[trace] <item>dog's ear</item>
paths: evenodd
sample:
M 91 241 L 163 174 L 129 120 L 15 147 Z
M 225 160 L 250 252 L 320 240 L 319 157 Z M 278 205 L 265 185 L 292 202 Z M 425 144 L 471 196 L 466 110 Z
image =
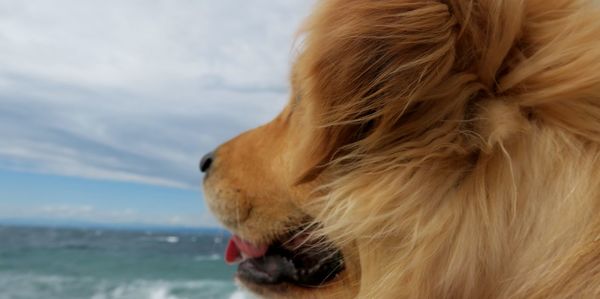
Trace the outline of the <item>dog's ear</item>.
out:
M 374 1 L 331 0 L 324 1 L 305 25 L 305 49 L 298 59 L 296 70 L 305 97 L 311 99 L 318 124 L 316 140 L 319 147 L 314 149 L 314 162 L 323 166 L 334 159 L 358 148 L 378 147 L 390 129 L 401 133 L 386 141 L 391 145 L 418 135 L 427 128 L 412 124 L 413 128 L 400 131 L 396 129 L 401 119 L 413 114 L 415 106 L 421 105 L 426 101 L 424 92 L 438 85 L 452 69 L 455 61 L 456 21 L 447 5 L 436 1 Z M 451 113 L 462 105 L 457 101 L 440 108 L 440 114 Z M 309 177 L 319 172 L 317 168 L 312 168 Z M 457 81 L 471 81 L 466 77 Z
M 455 69 L 474 72 L 486 91 L 483 97 L 470 100 L 478 108 L 473 117 L 479 120 L 475 127 L 488 148 L 504 140 L 519 130 L 518 124 L 524 122 L 520 115 L 531 121 L 556 126 L 587 139 L 600 141 L 600 57 L 600 7 L 596 1 L 580 0 L 533 0 L 529 1 L 507 0 L 451 0 L 447 2 L 451 9 L 460 29 L 457 39 L 457 57 L 475 68 L 470 71 L 466 64 L 457 63 Z
M 322 1 L 321 6 L 305 26 L 307 34 L 306 49 L 300 57 L 297 69 L 303 83 L 303 90 L 320 101 L 318 109 L 324 116 L 323 123 L 330 125 L 338 125 L 362 123 L 395 112 L 399 114 L 407 108 L 407 100 L 414 97 L 417 92 L 427 86 L 434 85 L 452 68 L 455 57 L 454 48 L 456 32 L 456 22 L 445 4 L 433 1 L 331 1 Z
M 600 30 L 597 11 L 577 0 L 470 0 L 424 1 L 398 0 L 382 1 L 324 0 L 306 26 L 305 51 L 299 56 L 297 69 L 304 93 L 312 99 L 321 130 L 318 134 L 321 148 L 315 150 L 316 161 L 323 163 L 352 151 L 353 157 L 368 156 L 376 152 L 403 151 L 404 161 L 423 160 L 436 156 L 460 157 L 493 146 L 518 133 L 531 118 L 558 124 L 573 132 L 600 140 L 600 106 L 599 102 L 600 71 Z M 424 151 L 423 147 L 435 149 L 435 153 Z

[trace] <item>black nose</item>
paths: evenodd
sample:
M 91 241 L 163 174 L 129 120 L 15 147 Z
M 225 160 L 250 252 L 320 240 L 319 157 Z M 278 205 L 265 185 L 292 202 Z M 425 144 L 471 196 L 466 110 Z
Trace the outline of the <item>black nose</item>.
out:
M 202 173 L 206 173 L 208 171 L 212 164 L 214 159 L 214 152 L 209 152 L 203 156 L 200 162 L 199 166 Z

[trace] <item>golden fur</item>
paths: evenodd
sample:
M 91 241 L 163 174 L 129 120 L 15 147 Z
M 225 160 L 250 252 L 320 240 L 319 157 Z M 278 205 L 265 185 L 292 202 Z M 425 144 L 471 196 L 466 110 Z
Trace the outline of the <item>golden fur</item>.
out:
M 302 31 L 307 35 L 292 73 L 293 98 L 283 112 L 269 124 L 246 133 L 221 146 L 205 183 L 208 204 L 230 230 L 257 244 L 267 244 L 310 215 L 320 229 L 315 233 L 325 235 L 343 250 L 348 267 L 336 281 L 320 289 L 304 289 L 292 286 L 269 288 L 249 284 L 249 288 L 268 297 L 297 298 L 600 298 L 600 11 L 596 2 L 569 0 L 322 0 Z

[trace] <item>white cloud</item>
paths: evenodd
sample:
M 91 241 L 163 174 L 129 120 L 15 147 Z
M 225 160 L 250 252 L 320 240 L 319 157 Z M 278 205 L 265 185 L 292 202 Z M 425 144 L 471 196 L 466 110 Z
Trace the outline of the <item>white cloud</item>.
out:
M 299 19 L 306 13 L 307 1 L 286 1 L 284 5 L 278 1 L 203 0 L 195 1 L 121 1 L 117 0 L 86 2 L 71 0 L 45 1 L 41 0 L 21 1 L 0 1 L 5 13 L 0 20 L 0 33 L 4 46 L 0 48 L 0 55 L 6 57 L 0 65 L 5 72 L 17 72 L 79 85 L 121 87 L 128 88 L 145 83 L 163 83 L 167 80 L 197 79 L 203 76 L 213 76 L 232 84 L 260 86 L 282 84 L 281 76 L 285 74 L 290 39 Z
M 312 1 L 300 0 L 272 1 L 214 0 L 128 0 L 87 1 L 69 0 L 0 0 L 0 137 L 3 141 L 0 151 L 0 167 L 5 168 L 85 177 L 139 182 L 176 187 L 196 187 L 198 182 L 197 161 L 201 155 L 237 133 L 274 117 L 287 99 L 287 79 L 294 33 L 302 18 L 307 14 Z

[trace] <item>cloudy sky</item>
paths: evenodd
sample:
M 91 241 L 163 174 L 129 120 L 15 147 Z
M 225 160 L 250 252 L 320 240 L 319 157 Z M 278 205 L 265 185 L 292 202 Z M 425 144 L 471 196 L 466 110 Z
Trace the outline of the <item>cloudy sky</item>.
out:
M 313 0 L 105 0 L 101 1 L 61 0 L 0 0 L 0 219 L 86 220 L 95 222 L 161 224 L 196 226 L 217 225 L 202 203 L 197 165 L 201 155 L 240 132 L 270 119 L 282 108 L 288 93 L 287 74 L 294 53 L 292 45 L 295 31 L 308 12 Z

